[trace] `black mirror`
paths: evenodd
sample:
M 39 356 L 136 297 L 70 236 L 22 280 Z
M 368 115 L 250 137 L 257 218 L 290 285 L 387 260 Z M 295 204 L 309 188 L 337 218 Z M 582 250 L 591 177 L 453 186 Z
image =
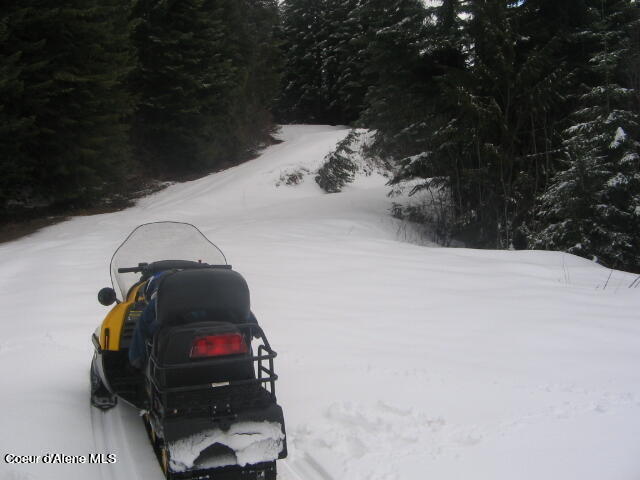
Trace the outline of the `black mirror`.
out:
M 116 294 L 113 288 L 105 287 L 100 290 L 98 294 L 98 300 L 102 305 L 107 306 L 113 304 L 116 300 Z

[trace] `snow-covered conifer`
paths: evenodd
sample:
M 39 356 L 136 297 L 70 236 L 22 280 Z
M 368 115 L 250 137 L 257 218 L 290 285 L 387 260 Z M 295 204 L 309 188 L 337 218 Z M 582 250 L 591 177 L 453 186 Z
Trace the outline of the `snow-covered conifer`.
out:
M 538 230 L 532 237 L 534 247 L 569 251 L 578 255 L 594 258 L 611 267 L 640 270 L 640 117 L 638 113 L 637 92 L 623 81 L 628 78 L 620 68 L 633 53 L 629 30 L 637 27 L 639 21 L 638 8 L 630 2 L 622 0 L 605 2 L 592 12 L 597 19 L 590 34 L 598 47 L 590 61 L 591 84 L 586 86 L 571 117 L 573 123 L 564 131 L 564 144 L 566 148 L 566 166 L 554 178 L 540 199 L 538 210 Z
M 282 48 L 284 59 L 282 87 L 278 104 L 278 115 L 284 122 L 293 122 L 320 123 L 325 115 L 326 103 L 322 93 L 322 53 L 320 33 L 322 29 L 322 22 L 324 1 L 320 0 L 284 0 L 281 6 L 282 18 Z

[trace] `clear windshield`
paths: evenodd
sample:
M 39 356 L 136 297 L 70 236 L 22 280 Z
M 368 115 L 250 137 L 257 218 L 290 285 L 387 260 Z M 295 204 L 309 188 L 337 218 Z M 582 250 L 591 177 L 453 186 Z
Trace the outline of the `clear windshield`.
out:
M 140 278 L 140 273 L 118 273 L 119 268 L 135 267 L 141 263 L 150 263 L 163 260 L 178 260 L 199 261 L 213 265 L 222 265 L 227 263 L 224 255 L 219 248 L 212 243 L 194 226 L 186 223 L 170 222 L 159 222 L 140 225 L 132 232 L 114 254 L 111 261 L 111 276 L 113 285 L 119 300 L 123 300 L 129 290 Z

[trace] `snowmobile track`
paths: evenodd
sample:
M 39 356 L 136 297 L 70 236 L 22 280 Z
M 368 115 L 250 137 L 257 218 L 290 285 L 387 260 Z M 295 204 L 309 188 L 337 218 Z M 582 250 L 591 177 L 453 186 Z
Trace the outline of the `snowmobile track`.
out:
M 293 477 L 291 480 L 335 480 L 312 456 L 305 452 L 302 458 L 291 461 L 290 459 L 283 460 L 279 462 Z
M 105 418 L 109 415 L 107 411 L 99 410 L 91 405 L 89 405 L 91 420 L 92 432 L 94 443 L 94 452 L 98 453 L 102 453 L 110 451 L 109 439 L 106 430 L 105 424 L 106 424 Z M 115 479 L 113 471 L 106 465 L 100 464 L 98 467 L 101 480 L 110 480 Z
M 117 462 L 110 464 L 98 464 L 101 480 L 132 479 L 130 480 L 155 478 L 162 479 L 164 477 L 157 463 L 153 450 L 149 444 L 142 422 L 136 412 L 126 405 L 119 404 L 111 410 L 103 411 L 91 406 L 91 422 L 92 426 L 95 452 L 107 454 L 112 453 L 116 454 Z

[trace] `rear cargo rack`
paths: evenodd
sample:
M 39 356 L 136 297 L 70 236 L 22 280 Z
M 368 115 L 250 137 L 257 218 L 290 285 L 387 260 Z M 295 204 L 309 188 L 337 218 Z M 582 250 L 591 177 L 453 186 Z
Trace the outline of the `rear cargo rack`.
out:
M 258 347 L 258 355 L 246 356 L 231 356 L 206 360 L 200 360 L 161 366 L 154 355 L 150 355 L 149 359 L 150 369 L 149 381 L 153 387 L 160 395 L 202 391 L 216 389 L 223 387 L 247 386 L 252 385 L 268 387 L 267 391 L 275 402 L 275 383 L 278 377 L 274 370 L 274 360 L 278 354 L 271 347 L 261 327 L 255 324 L 234 324 L 233 326 L 243 332 L 250 338 L 258 339 L 261 343 Z M 240 364 L 250 362 L 255 364 L 254 369 L 256 377 L 252 379 L 205 383 L 195 385 L 177 386 L 160 386 L 156 380 L 159 376 L 165 378 L 167 374 L 173 372 L 182 372 L 209 365 L 214 366 Z

